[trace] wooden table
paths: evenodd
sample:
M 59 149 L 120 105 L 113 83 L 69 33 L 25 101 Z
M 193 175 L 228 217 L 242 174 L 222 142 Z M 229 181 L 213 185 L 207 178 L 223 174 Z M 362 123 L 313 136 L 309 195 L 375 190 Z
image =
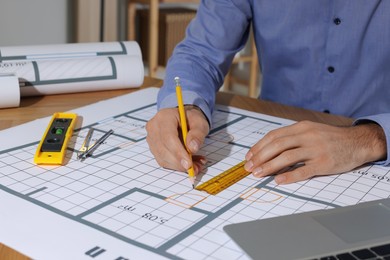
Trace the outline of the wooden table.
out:
M 22 98 L 20 108 L 0 109 L 0 129 L 4 129 L 24 123 L 40 117 L 50 116 L 55 112 L 65 111 L 106 99 L 132 92 L 139 89 L 128 89 L 126 90 L 117 90 L 97 92 L 57 95 L 38 97 L 34 97 Z M 350 125 L 353 120 L 348 118 L 306 110 L 299 108 L 287 106 L 271 102 L 263 101 L 243 96 L 235 95 L 227 93 L 219 92 L 217 96 L 217 103 L 236 107 L 279 117 L 295 120 L 307 120 L 338 125 Z M 29 258 L 15 251 L 4 245 L 0 244 L 0 259 L 25 260 Z M 146 77 L 143 86 L 140 88 L 145 88 L 153 86 L 161 86 L 162 82 L 161 80 Z
M 81 93 L 57 95 L 30 97 L 22 98 L 21 101 L 20 107 L 16 108 L 0 109 L 0 130 L 14 126 L 39 118 L 50 116 L 56 112 L 63 112 L 83 106 L 94 103 L 98 101 L 114 97 L 132 92 L 137 90 L 140 88 L 135 88 L 131 89 L 128 89 L 105 91 Z M 145 77 L 144 84 L 140 87 L 143 88 L 154 86 L 159 87 L 163 84 L 161 80 L 148 77 Z

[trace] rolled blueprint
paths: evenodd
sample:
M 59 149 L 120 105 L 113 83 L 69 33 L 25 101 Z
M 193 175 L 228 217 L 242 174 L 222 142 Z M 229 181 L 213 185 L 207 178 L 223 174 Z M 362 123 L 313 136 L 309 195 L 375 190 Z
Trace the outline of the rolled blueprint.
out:
M 16 76 L 10 75 L 1 75 L 0 73 L 0 108 L 18 107 L 20 103 L 20 91 L 19 86 L 18 79 Z
M 3 73 L 12 73 L 19 79 L 21 96 L 44 95 L 93 91 L 101 90 L 137 87 L 142 84 L 144 76 L 144 71 L 142 63 L 137 56 L 122 55 L 120 56 L 105 56 L 69 59 L 9 62 L 0 64 L 0 71 Z
M 10 77 L 0 77 L 0 108 L 15 106 L 15 101 L 11 103 L 10 93 L 19 93 L 19 101 L 21 96 L 46 95 L 55 94 L 83 92 L 113 89 L 118 89 L 138 87 L 143 83 L 144 75 L 144 71 L 141 52 L 139 46 L 136 42 L 110 42 L 106 43 L 85 43 L 10 47 L 0 47 L 0 75 L 14 75 L 13 85 L 9 83 Z M 14 84 L 16 78 L 18 83 Z
M 62 44 L 44 45 L 22 46 L 0 47 L 0 62 L 27 60 L 55 59 L 72 58 L 78 58 L 100 56 L 130 55 L 135 56 L 142 57 L 140 48 L 137 42 L 133 41 L 129 41 L 125 42 L 109 42 L 87 43 L 78 43 Z

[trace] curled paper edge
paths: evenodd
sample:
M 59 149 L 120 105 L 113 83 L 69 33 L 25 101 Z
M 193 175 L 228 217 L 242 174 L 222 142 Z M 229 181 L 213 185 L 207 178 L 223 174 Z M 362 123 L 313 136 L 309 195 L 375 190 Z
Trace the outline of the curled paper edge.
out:
M 20 99 L 21 97 L 19 83 L 17 76 L 11 75 L 0 75 L 0 87 L 1 91 L 0 100 L 0 108 L 4 108 L 19 107 L 20 103 Z

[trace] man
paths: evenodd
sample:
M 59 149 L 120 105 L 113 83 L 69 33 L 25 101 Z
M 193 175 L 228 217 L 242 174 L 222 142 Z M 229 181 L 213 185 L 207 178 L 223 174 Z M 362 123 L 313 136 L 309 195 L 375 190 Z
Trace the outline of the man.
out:
M 167 66 L 166 79 L 158 97 L 159 112 L 147 123 L 148 143 L 158 163 L 163 167 L 184 171 L 191 166 L 191 159 L 180 141 L 178 131 L 180 126 L 173 79 L 180 76 L 183 89 L 184 103 L 189 105 L 186 110 L 189 127 L 187 142 L 189 150 L 194 154 L 200 149 L 207 134 L 215 100 L 215 93 L 222 84 L 235 53 L 241 49 L 247 40 L 251 23 L 253 30 L 263 76 L 261 98 L 289 105 L 357 118 L 353 127 L 337 127 L 305 121 L 270 132 L 250 149 L 246 155 L 245 169 L 260 177 L 271 175 L 281 169 L 299 163 L 303 164 L 295 170 L 274 176 L 278 184 L 292 183 L 318 175 L 342 173 L 369 162 L 390 165 L 390 160 L 387 156 L 390 146 L 390 1 L 338 0 L 329 1 L 281 0 L 276 1 L 258 0 L 205 0 L 200 3 L 197 15 L 188 28 L 186 38 L 176 48 Z M 193 157 L 193 164 L 196 174 L 201 170 L 207 158 Z

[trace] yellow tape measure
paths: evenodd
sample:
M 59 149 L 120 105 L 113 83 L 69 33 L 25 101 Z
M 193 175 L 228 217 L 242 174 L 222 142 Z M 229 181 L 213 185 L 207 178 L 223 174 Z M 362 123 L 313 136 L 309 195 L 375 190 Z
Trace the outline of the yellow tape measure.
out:
M 34 162 L 37 164 L 49 164 L 60 165 L 64 163 L 64 160 L 67 149 L 67 145 L 72 136 L 73 130 L 76 124 L 77 116 L 75 113 L 67 113 L 57 112 L 59 113 L 54 113 L 37 148 L 34 158 Z
M 216 176 L 204 183 L 196 187 L 195 189 L 200 191 L 204 191 L 212 195 L 216 195 L 217 194 L 221 191 L 234 184 L 250 174 L 250 172 L 247 172 L 244 168 L 246 161 L 243 161 L 238 164 Z

